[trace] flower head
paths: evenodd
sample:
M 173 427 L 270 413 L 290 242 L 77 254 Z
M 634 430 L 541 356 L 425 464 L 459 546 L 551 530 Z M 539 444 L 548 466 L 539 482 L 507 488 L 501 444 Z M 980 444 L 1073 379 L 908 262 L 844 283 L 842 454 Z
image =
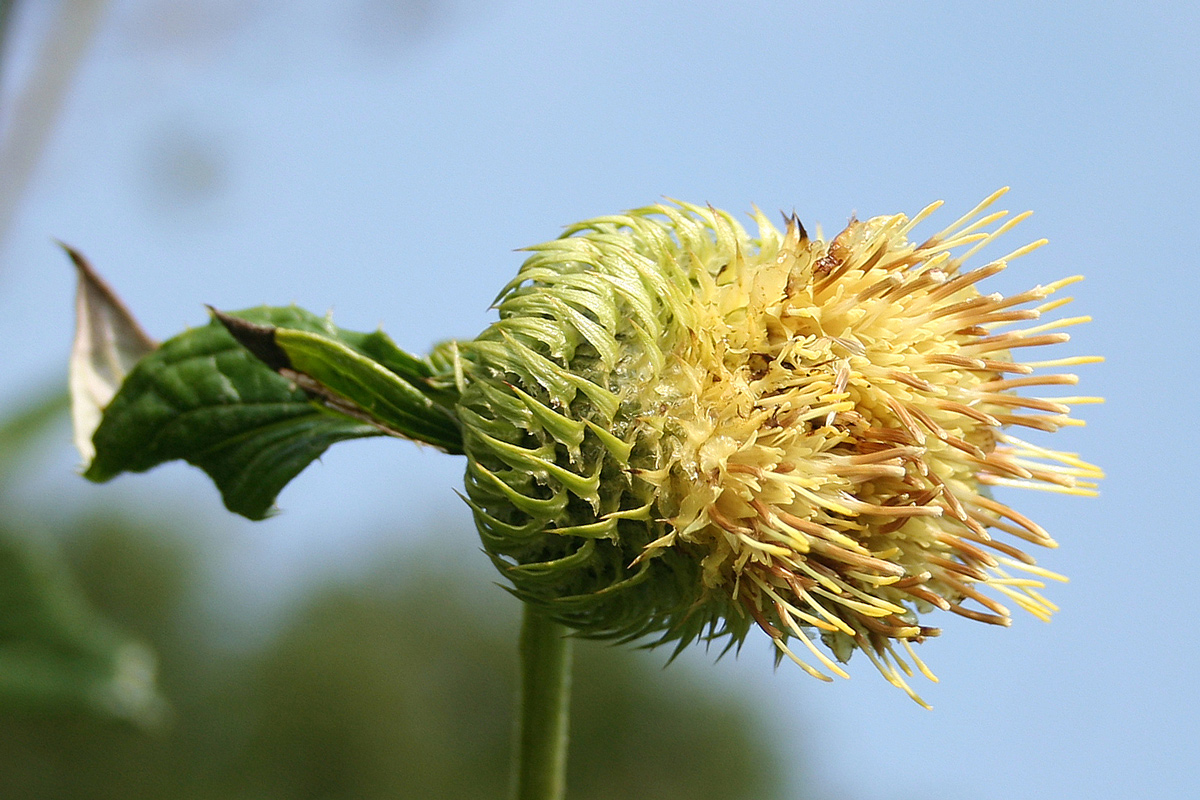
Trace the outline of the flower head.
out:
M 738 645 L 753 626 L 765 631 L 779 651 L 815 676 L 847 675 L 838 663 L 860 649 L 890 681 L 908 691 L 909 661 L 932 679 L 911 646 L 940 631 L 924 623 L 935 609 L 1002 626 L 1010 622 L 1007 600 L 1044 619 L 1055 606 L 1037 591 L 1048 573 L 1014 542 L 1055 546 L 1046 531 L 990 494 L 997 484 L 1089 495 L 1100 472 L 1076 457 L 1027 442 L 1010 432 L 1021 427 L 1050 432 L 1074 424 L 1069 405 L 1095 399 L 1027 396 L 1018 390 L 1075 384 L 1076 376 L 1055 370 L 1097 358 L 1021 361 L 1028 348 L 1067 341 L 1061 329 L 1087 318 L 1034 322 L 1070 300 L 1049 297 L 1079 278 L 1070 278 L 1008 297 L 981 293 L 976 285 L 1045 242 L 1034 242 L 972 269 L 965 266 L 971 256 L 1029 215 L 985 212 L 1002 190 L 936 235 L 914 244 L 909 233 L 941 204 L 932 204 L 911 219 L 901 214 L 852 222 L 829 242 L 810 236 L 793 216 L 781 232 L 756 211 L 756 238 L 723 211 L 680 203 L 650 207 L 574 225 L 560 239 L 538 246 L 497 300 L 501 319 L 463 348 L 462 396 L 458 408 L 468 460 L 466 489 L 485 547 L 518 594 L 585 635 L 631 639 L 652 633 L 657 642 L 725 638 Z

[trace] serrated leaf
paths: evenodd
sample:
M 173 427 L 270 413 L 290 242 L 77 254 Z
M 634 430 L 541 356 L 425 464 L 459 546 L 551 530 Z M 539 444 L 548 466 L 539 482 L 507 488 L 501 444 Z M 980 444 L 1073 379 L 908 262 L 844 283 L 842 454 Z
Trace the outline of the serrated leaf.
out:
M 101 483 L 124 471 L 140 472 L 177 458 L 202 468 L 215 482 L 228 509 L 254 520 L 267 516 L 278 493 L 300 471 L 336 441 L 380 435 L 380 428 L 317 407 L 303 390 L 270 369 L 234 339 L 217 320 L 176 336 L 137 363 L 106 410 L 93 438 L 96 454 L 84 476 Z M 241 312 L 235 316 L 254 322 L 330 332 L 332 324 L 299 308 L 263 308 Z

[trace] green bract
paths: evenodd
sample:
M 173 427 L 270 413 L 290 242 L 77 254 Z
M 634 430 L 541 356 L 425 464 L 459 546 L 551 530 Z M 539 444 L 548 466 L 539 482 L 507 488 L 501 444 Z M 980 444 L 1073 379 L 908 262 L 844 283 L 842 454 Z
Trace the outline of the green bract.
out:
M 559 239 L 538 246 L 497 300 L 500 319 L 471 342 L 460 344 L 466 383 L 458 407 L 467 457 L 466 490 L 485 547 L 520 599 L 540 605 L 564 623 L 589 636 L 633 639 L 650 633 L 685 644 L 706 631 L 740 640 L 749 628 L 749 616 L 731 612 L 728 594 L 706 592 L 701 579 L 702 554 L 686 546 L 664 549 L 644 559 L 646 548 L 669 532 L 655 485 L 637 476 L 662 464 L 665 439 L 656 405 L 667 400 L 662 380 L 672 353 L 689 328 L 695 273 L 761 247 L 724 214 L 714 217 L 725 235 L 715 236 L 712 224 L 693 212 L 664 206 L 579 224 Z

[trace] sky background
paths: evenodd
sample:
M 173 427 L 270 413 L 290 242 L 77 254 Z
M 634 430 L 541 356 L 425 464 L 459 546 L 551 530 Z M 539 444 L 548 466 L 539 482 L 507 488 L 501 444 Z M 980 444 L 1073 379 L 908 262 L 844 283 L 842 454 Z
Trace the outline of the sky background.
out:
M 1196 520 L 1183 501 L 1195 498 L 1198 398 L 1197 253 L 1200 11 L 1194 3 L 1135 3 L 533 2 L 446 0 L 316 2 L 112 0 L 101 14 L 31 181 L 22 188 L 0 174 L 0 195 L 20 193 L 11 219 L 0 219 L 0 409 L 62 382 L 71 331 L 73 276 L 52 236 L 82 249 L 157 338 L 206 321 L 203 302 L 229 309 L 294 301 L 358 330 L 383 326 L 401 346 L 419 352 L 440 339 L 473 336 L 492 319 L 487 306 L 523 260 L 514 249 L 555 237 L 563 224 L 672 197 L 742 211 L 794 211 L 832 234 L 850 217 L 917 211 L 936 198 L 948 205 L 924 230 L 933 232 L 1000 186 L 1013 187 L 1002 207 L 1037 212 L 998 248 L 1046 237 L 1051 243 L 986 285 L 1007 293 L 1083 272 L 1072 311 L 1096 320 L 1073 330 L 1073 353 L 1106 355 L 1106 364 L 1081 367 L 1081 394 L 1104 394 L 1108 403 L 1079 409 L 1089 426 L 1056 434 L 1055 444 L 1107 469 L 1099 500 L 1009 490 L 1001 497 L 1044 524 L 1062 545 L 1039 560 L 1072 578 L 1050 594 L 1063 609 L 1049 626 L 1023 616 L 1007 631 L 951 618 L 921 652 L 942 683 L 919 688 L 936 709 L 924 712 L 855 658 L 851 681 L 824 685 L 785 665 L 775 672 L 766 640 L 749 642 L 737 660 L 690 654 L 682 668 L 711 670 L 721 683 L 753 685 L 780 739 L 806 768 L 794 777 L 825 798 L 1192 797 L 1200 778 L 1195 620 Z M 466 508 L 453 494 L 463 463 L 425 448 L 375 440 L 338 445 L 280 496 L 281 515 L 254 525 L 221 513 L 218 495 L 200 472 L 178 464 L 95 488 L 75 476 L 67 431 L 27 490 L 55 493 L 64 506 L 112 498 L 179 509 L 216 522 L 212 540 L 226 597 L 250 616 L 269 615 L 299 582 L 367 563 L 383 550 L 436 543 L 459 552 L 489 581 Z M 19 7 L 0 80 L 0 138 L 13 135 L 13 114 L 55 23 L 55 2 Z

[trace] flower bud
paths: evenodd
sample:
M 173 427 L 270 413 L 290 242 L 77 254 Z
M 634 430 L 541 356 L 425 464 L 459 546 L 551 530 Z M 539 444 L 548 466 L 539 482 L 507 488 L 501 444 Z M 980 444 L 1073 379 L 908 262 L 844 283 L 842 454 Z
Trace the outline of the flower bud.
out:
M 909 240 L 911 230 L 941 204 L 933 204 L 911 219 L 902 214 L 852 222 L 829 242 L 809 235 L 793 216 L 781 232 L 756 211 L 754 238 L 726 212 L 686 204 L 660 205 L 576 224 L 559 239 L 538 246 L 497 300 L 500 320 L 462 348 L 460 417 L 468 461 L 465 489 L 486 550 L 519 597 L 587 636 L 686 644 L 698 638 L 740 644 L 752 626 L 764 630 L 779 650 L 816 677 L 847 676 L 839 664 L 861 649 L 890 682 L 908 690 L 909 661 L 932 679 L 911 646 L 939 632 L 925 621 L 936 609 L 1003 626 L 1010 622 L 1007 600 L 1045 619 L 1055 607 L 1036 590 L 1054 574 L 1040 568 L 1013 541 L 1055 546 L 1046 531 L 990 494 L 996 484 L 1090 495 L 1100 471 L 1076 458 L 1023 440 L 1010 432 L 1018 428 L 1052 431 L 1078 423 L 1067 406 L 1096 398 L 1030 397 L 1018 389 L 1075 384 L 1076 378 L 1053 368 L 1099 360 L 1085 357 L 1023 363 L 1016 354 L 1068 339 L 1060 329 L 1087 318 L 1033 322 L 1068 301 L 1048 299 L 1074 277 L 1008 297 L 981 293 L 976 285 L 1045 242 L 1038 241 L 970 270 L 966 260 L 1027 216 L 984 211 L 1004 190 L 920 244 Z

